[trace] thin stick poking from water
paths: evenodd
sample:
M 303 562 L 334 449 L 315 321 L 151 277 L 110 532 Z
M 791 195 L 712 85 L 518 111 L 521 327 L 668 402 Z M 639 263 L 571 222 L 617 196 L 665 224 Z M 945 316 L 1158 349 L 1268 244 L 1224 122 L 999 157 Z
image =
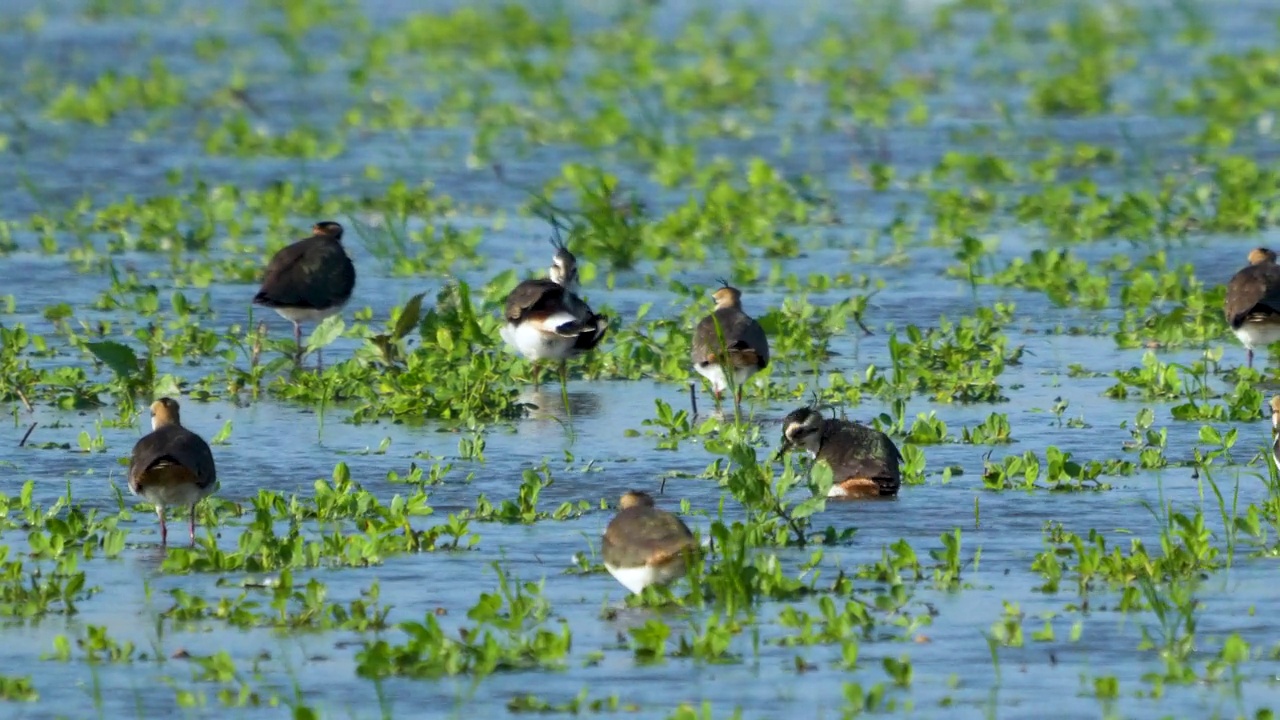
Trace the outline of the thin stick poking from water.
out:
M 17 395 L 21 401 L 28 412 L 33 412 L 33 408 L 30 402 L 21 389 L 16 389 Z
M 38 424 L 38 422 L 33 422 L 29 427 L 19 442 L 18 447 L 24 447 L 28 439 Z

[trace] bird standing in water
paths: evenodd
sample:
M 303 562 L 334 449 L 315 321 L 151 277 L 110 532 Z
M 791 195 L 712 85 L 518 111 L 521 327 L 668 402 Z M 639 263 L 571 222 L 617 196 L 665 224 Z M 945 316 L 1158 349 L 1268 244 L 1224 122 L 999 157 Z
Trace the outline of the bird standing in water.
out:
M 1246 348 L 1248 367 L 1252 367 L 1255 348 L 1267 346 L 1280 340 L 1280 267 L 1276 262 L 1276 253 L 1264 247 L 1259 247 L 1251 251 L 1248 257 L 1249 265 L 1237 272 L 1227 283 L 1224 301 L 1224 315 L 1233 332 Z
M 885 433 L 859 423 L 835 419 L 825 419 L 817 409 L 806 407 L 791 412 L 784 418 L 782 442 L 776 458 L 797 447 L 807 451 L 815 460 L 826 463 L 832 470 L 834 482 L 828 493 L 828 497 L 872 497 L 896 495 L 901 485 L 901 469 L 902 457 L 897 447 Z
M 722 394 L 730 385 L 731 375 L 737 403 L 741 404 L 743 385 L 751 376 L 767 367 L 769 360 L 769 343 L 762 326 L 742 309 L 740 290 L 726 284 L 714 292 L 715 310 L 700 321 L 695 329 L 692 342 L 691 357 L 694 370 L 710 382 L 718 409 Z M 693 415 L 697 414 L 695 388 L 691 383 L 690 393 Z
M 167 506 L 189 506 L 191 511 L 190 526 L 190 540 L 195 543 L 196 507 L 199 501 L 213 493 L 216 485 L 216 468 L 210 447 L 201 437 L 181 425 L 178 402 L 165 396 L 152 404 L 152 431 L 135 444 L 128 473 L 129 490 L 155 506 L 161 526 L 161 545 L 167 544 L 167 528 L 165 512 Z
M 683 576 L 686 571 L 686 553 L 696 548 L 694 536 L 682 520 L 670 513 L 655 507 L 654 500 L 648 493 L 633 490 L 623 494 L 620 503 L 620 511 L 609 523 L 602 539 L 602 553 L 605 565 L 610 574 L 634 594 L 639 594 L 650 584 L 664 584 Z
M 506 344 L 533 362 L 534 387 L 538 386 L 541 360 L 559 360 L 562 387 L 567 380 L 566 362 L 570 358 L 594 349 L 602 340 L 609 323 L 607 318 L 594 312 L 576 293 L 578 277 L 576 258 L 563 243 L 553 240 L 556 249 L 548 278 L 524 280 L 506 298 L 504 310 L 504 324 L 499 333 Z
M 281 249 L 272 257 L 266 269 L 260 289 L 253 299 L 253 303 L 274 309 L 279 314 L 293 323 L 296 347 L 296 361 L 300 363 L 303 352 L 301 337 L 301 323 L 305 321 L 317 322 L 340 312 L 352 296 L 356 281 L 355 267 L 342 246 L 343 228 L 338 222 L 324 221 L 313 226 L 313 234 Z M 317 349 L 317 367 L 322 370 L 321 352 Z

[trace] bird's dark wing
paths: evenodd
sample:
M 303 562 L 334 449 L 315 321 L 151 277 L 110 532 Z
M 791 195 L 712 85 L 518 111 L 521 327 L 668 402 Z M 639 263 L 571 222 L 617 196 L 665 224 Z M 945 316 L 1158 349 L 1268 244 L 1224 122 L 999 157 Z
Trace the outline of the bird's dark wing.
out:
M 885 494 L 896 492 L 901 482 L 901 464 L 903 460 L 900 451 L 886 434 L 867 426 L 835 420 L 827 420 L 824 426 L 824 438 L 819 456 L 830 465 L 837 483 L 854 477 L 874 480 Z
M 551 312 L 560 307 L 566 293 L 565 288 L 548 279 L 532 279 L 523 281 L 513 289 L 506 299 L 504 313 L 505 318 L 511 322 L 520 322 L 532 315 Z
M 173 464 L 183 467 L 195 477 L 197 485 L 202 488 L 211 487 L 216 481 L 216 468 L 210 447 L 200 436 L 178 425 L 167 425 L 146 435 L 137 442 L 133 450 L 128 476 L 131 489 L 136 493 L 149 471 L 163 464 Z
M 578 318 L 582 324 L 573 348 L 577 352 L 591 350 L 599 344 L 604 336 L 609 324 L 608 318 L 592 311 L 588 304 L 576 294 L 570 291 L 565 291 L 561 299 L 561 308 Z
M 632 507 L 621 511 L 609 524 L 602 539 L 602 553 L 605 561 L 611 565 L 623 567 L 637 567 L 647 564 L 660 564 L 693 544 L 693 535 L 684 522 L 671 513 L 653 507 Z
M 331 237 L 318 235 L 298 241 L 278 251 L 269 263 L 260 289 L 253 302 L 271 307 L 284 307 L 326 309 L 346 302 L 353 292 L 356 280 L 355 268 L 339 241 Z
M 1234 329 L 1251 319 L 1257 320 L 1270 316 L 1280 315 L 1280 266 L 1273 263 L 1262 263 L 1244 268 L 1234 275 L 1228 283 L 1224 300 L 1224 314 L 1229 325 Z
M 584 352 L 594 349 L 602 340 L 609 326 L 609 321 L 607 317 L 589 311 L 582 329 L 574 343 L 574 352 Z
M 768 343 L 762 327 L 752 318 L 737 308 L 721 308 L 703 318 L 695 328 L 691 355 L 694 363 L 702 365 L 715 363 L 720 350 L 720 338 L 717 333 L 717 321 L 724 340 L 724 348 L 729 352 L 731 364 L 738 366 L 751 365 L 763 370 L 767 365 L 769 357 Z

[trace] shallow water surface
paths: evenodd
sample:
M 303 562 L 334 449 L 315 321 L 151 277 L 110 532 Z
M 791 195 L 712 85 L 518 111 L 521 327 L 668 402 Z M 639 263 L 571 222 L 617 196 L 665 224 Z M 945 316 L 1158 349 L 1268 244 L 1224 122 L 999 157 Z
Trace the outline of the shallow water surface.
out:
M 526 415 L 485 425 L 431 420 L 351 422 L 352 403 L 314 405 L 216 390 L 208 400 L 183 399 L 184 424 L 210 439 L 229 422 L 226 443 L 215 445 L 221 500 L 249 509 L 261 490 L 308 497 L 345 462 L 353 481 L 386 504 L 417 489 L 388 476 L 448 464 L 443 483 L 426 487 L 433 514 L 409 521 L 421 531 L 478 502 L 515 499 L 526 471 L 550 471 L 538 508 L 587 501 L 589 512 L 530 524 L 473 522 L 479 542 L 470 550 L 394 554 L 368 566 L 294 571 L 296 586 L 318 579 L 329 602 L 350 603 L 376 583 L 392 624 L 434 617 L 449 633 L 472 624 L 466 613 L 499 579 L 537 583 L 551 612 L 542 627 L 571 631 L 572 647 L 562 669 L 374 681 L 357 674 L 358 652 L 378 640 L 405 643 L 405 632 L 243 630 L 213 619 L 185 623 L 167 617 L 183 592 L 215 603 L 241 595 L 269 607 L 271 573 L 164 572 L 156 517 L 127 493 L 126 459 L 145 422 L 118 428 L 114 406 L 76 410 L 12 400 L 0 440 L 5 495 L 34 482 L 33 502 L 46 509 L 68 494 L 82 509 L 121 516 L 129 541 L 119 557 L 80 560 L 92 593 L 71 614 L 5 622 L 0 675 L 31 678 L 40 700 L 0 703 L 2 717 L 306 717 L 504 717 L 513 700 L 530 694 L 554 704 L 616 696 L 629 717 L 848 718 L 862 711 L 853 695 L 884 694 L 877 711 L 916 717 L 1250 717 L 1278 703 L 1280 624 L 1271 612 L 1275 548 L 1233 543 L 1234 514 L 1273 502 L 1269 419 L 1210 424 L 1240 433 L 1230 457 L 1196 469 L 1202 424 L 1170 417 L 1184 397 L 1110 399 L 1114 371 L 1140 367 L 1146 350 L 1122 347 L 1111 335 L 1127 316 L 1115 293 L 1103 308 L 1056 304 L 1035 288 L 970 283 L 955 275 L 957 244 L 931 240 L 930 194 L 968 181 L 909 182 L 952 152 L 997 154 L 1020 168 L 1042 157 L 1033 140 L 1121 148 L 1123 160 L 1087 174 L 1104 193 L 1148 188 L 1158 172 L 1195 166 L 1186 139 L 1203 121 L 1169 112 L 1161 93 L 1204 71 L 1209 54 L 1277 43 L 1269 3 L 1193 4 L 1215 38 L 1193 50 L 1179 43 L 1165 4 L 1134 2 L 1153 40 L 1125 49 L 1137 68 L 1115 81 L 1112 111 L 1089 117 L 1022 117 L 1026 87 L 990 79 L 1001 67 L 1034 67 L 1034 45 L 1000 51 L 979 43 L 995 21 L 986 12 L 959 12 L 951 39 L 906 51 L 896 77 L 937 76 L 925 122 L 824 126 L 825 95 L 804 78 L 775 78 L 776 115 L 742 135 L 698 139 L 699 159 L 765 157 L 785 175 L 808 175 L 823 187 L 841 222 L 788 228 L 802 242 L 793 258 L 752 257 L 759 282 L 744 288 L 745 309 L 760 316 L 796 295 L 768 274 L 865 277 L 875 288 L 864 319 L 874 334 L 840 333 L 814 379 L 806 364 L 778 356 L 747 392 L 743 421 L 760 425 L 759 458 L 775 450 L 782 417 L 804 400 L 762 390 L 893 370 L 887 338 L 1008 302 L 1016 308 L 1001 332 L 1024 353 L 998 376 L 1005 402 L 963 404 L 914 392 L 901 408 L 870 394 L 845 412 L 862 421 L 901 411 L 907 422 L 936 412 L 953 437 L 1001 412 L 1013 431 L 1010 445 L 925 444 L 926 472 L 891 501 L 829 503 L 813 525 L 857 529 L 852 541 L 827 547 L 815 568 L 810 547 L 765 547 L 790 575 L 853 576 L 854 593 L 762 600 L 737 619 L 726 663 L 674 656 L 681 639 L 699 637 L 713 610 L 626 606 L 624 589 L 604 572 L 574 573 L 579 555 L 598 563 L 599 538 L 625 488 L 649 489 L 706 538 L 714 521 L 742 521 L 745 508 L 706 471 L 719 457 L 702 447 L 715 433 L 682 438 L 676 451 L 657 448 L 655 400 L 686 409 L 688 385 L 663 379 L 570 379 L 566 405 L 549 369 L 543 387 L 521 389 Z M 251 283 L 174 281 L 169 251 L 107 250 L 115 229 L 95 227 L 83 243 L 63 231 L 56 252 L 43 249 L 32 216 L 60 217 L 83 197 L 97 206 L 187 192 L 199 182 L 252 189 L 317 182 L 331 196 L 376 197 L 393 181 L 430 182 L 459 203 L 447 218 L 406 218 L 410 231 L 435 223 L 482 230 L 478 263 L 429 262 L 424 273 L 402 273 L 352 231 L 346 239 L 360 276 L 346 318 L 369 308 L 376 324 L 418 292 L 428 299 L 457 279 L 478 290 L 499 272 L 541 273 L 549 254 L 544 223 L 521 212 L 529 197 L 468 156 L 474 129 L 442 123 L 394 131 L 350 130 L 343 150 L 330 159 L 207 153 L 197 130 L 215 114 L 197 100 L 228 86 L 227 64 L 243 75 L 256 128 L 338 127 L 355 64 L 339 20 L 321 23 L 301 51 L 323 61 L 313 75 L 291 71 L 291 55 L 263 29 L 282 16 L 264 3 L 138 0 L 103 15 L 70 2 L 12 2 L 0 26 L 0 52 L 22 63 L 1 76 L 0 209 L 14 248 L 0 239 L 0 295 L 15 298 L 0 324 L 51 337 L 64 352 L 32 357 L 33 368 L 57 368 L 80 356 L 47 309 L 65 302 L 73 329 L 145 327 L 131 307 L 98 309 L 119 270 L 160 288 L 162 323 L 172 290 L 207 299 L 212 312 L 194 322 L 216 333 L 264 320 L 274 338 L 289 336 L 289 323 L 250 304 Z M 1126 588 L 1141 597 L 1138 580 L 1095 579 L 1082 591 L 1072 571 L 1050 592 L 1038 562 L 1054 531 L 1104 535 L 1107 555 L 1139 541 L 1154 558 L 1198 510 L 1221 567 L 1155 581 L 1155 609 L 1122 609 Z M 836 2 L 709 1 L 661 4 L 650 26 L 656 38 L 677 34 L 700 13 L 757 17 L 780 59 L 802 57 L 827 25 L 857 27 L 881 10 L 923 34 L 946 2 L 871 3 L 855 13 Z M 986 489 L 983 463 L 1055 447 L 1081 463 L 1136 459 L 1125 444 L 1144 407 L 1167 432 L 1167 468 L 1099 476 L 1100 490 Z M 61 83 L 90 84 L 105 69 L 142 73 L 156 56 L 191 88 L 192 98 L 165 110 L 127 109 L 104 125 L 50 119 L 47 108 Z M 627 325 L 650 303 L 650 316 L 678 316 L 687 302 L 666 280 L 707 286 L 733 266 L 716 252 L 704 264 L 679 260 L 667 279 L 656 261 L 615 270 L 592 256 L 583 294 Z M 875 625 L 858 638 L 856 665 L 845 666 L 841 643 L 803 643 L 784 615 L 808 611 L 820 630 L 822 603 L 870 603 L 888 586 L 870 571 L 902 539 L 913 548 L 923 568 L 898 609 L 872 609 Z M 667 188 L 621 153 L 551 142 L 504 150 L 503 170 L 512 183 L 537 187 L 573 161 L 603 164 L 659 214 L 681 206 L 694 192 Z M 1070 247 L 1089 263 L 1165 250 L 1172 268 L 1188 262 L 1209 286 L 1226 281 L 1253 246 L 1280 241 L 1274 230 L 1145 243 L 1111 237 Z M 985 261 L 999 267 L 1036 250 L 1063 248 L 1045 229 L 1001 211 L 986 236 L 999 242 Z M 1223 371 L 1243 364 L 1244 351 L 1225 333 L 1208 345 L 1158 350 L 1160 362 L 1190 365 L 1222 346 L 1207 382 L 1215 396 L 1235 388 Z M 304 13 L 342 7 L 384 30 L 422 12 L 446 13 L 463 2 L 318 2 Z M 408 63 L 378 92 L 433 109 L 451 78 L 413 77 L 426 66 Z M 606 25 L 624 8 L 618 3 L 564 2 L 575 33 Z M 644 662 L 628 634 L 655 620 L 672 628 L 665 660 Z M 194 383 L 238 360 L 214 355 L 165 363 L 160 371 Z M 95 625 L 136 650 L 126 662 L 88 659 L 85 638 Z M 1120 6 L 1063 0 L 1020 12 L 1019 21 L 1044 29 L 1081 8 Z M 961 583 L 931 582 L 945 536 L 960 531 Z M 1186 682 L 1165 680 L 1167 645 L 1193 634 Z M 223 515 L 213 530 L 223 552 L 237 549 L 250 512 Z M 1268 163 L 1278 150 L 1272 133 L 1244 136 L 1236 151 Z M 889 188 L 872 189 L 861 172 L 875 152 L 896 171 Z M 366 344 L 351 332 L 324 349 L 325 364 L 342 362 Z M 806 302 L 826 308 L 863 291 L 839 286 L 806 292 Z M 299 530 L 307 537 L 364 532 L 357 526 L 309 520 Z M 1189 590 L 1190 621 L 1160 601 L 1174 586 Z M 881 234 L 906 212 L 915 226 L 901 248 Z M 215 36 L 227 49 L 214 61 L 192 54 L 193 43 Z M 27 552 L 27 527 L 6 530 L 10 561 Z M 1233 634 L 1249 643 L 1243 663 L 1221 660 Z M 235 670 L 222 676 L 200 661 L 224 650 Z M 198 257 L 217 264 L 237 254 L 214 241 Z M 185 544 L 186 515 L 169 522 L 174 545 Z M 904 658 L 911 671 L 895 685 L 887 668 Z M 489 91 L 523 97 L 504 74 Z M 463 444 L 483 437 L 483 458 L 466 457 Z M 266 228 L 253 227 L 246 243 L 266 247 Z M 78 449 L 82 430 L 102 443 L 87 453 Z M 1038 193 L 1043 183 L 1023 180 L 1013 192 Z M 56 659 L 58 639 L 71 642 L 70 659 Z M 299 232 L 318 218 L 292 217 Z

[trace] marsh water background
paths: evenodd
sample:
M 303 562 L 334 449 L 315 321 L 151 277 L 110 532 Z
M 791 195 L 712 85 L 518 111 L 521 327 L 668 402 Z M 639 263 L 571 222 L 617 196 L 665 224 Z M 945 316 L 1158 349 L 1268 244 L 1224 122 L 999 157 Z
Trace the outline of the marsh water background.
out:
M 83 563 L 98 591 L 71 617 L 5 624 L 0 652 L 4 674 L 33 674 L 40 702 L 0 706 L 3 717 L 276 717 L 288 708 L 176 708 L 175 687 L 216 691 L 172 653 L 227 650 L 247 667 L 257 657 L 255 683 L 323 709 L 325 717 L 502 717 L 511 698 L 528 692 L 563 702 L 585 688 L 640 706 L 630 717 L 666 717 L 680 703 L 709 701 L 716 717 L 840 717 L 845 681 L 881 682 L 881 658 L 910 655 L 915 677 L 897 711 L 915 717 L 1249 716 L 1280 701 L 1271 649 L 1280 646 L 1280 625 L 1273 612 L 1276 560 L 1243 555 L 1197 587 L 1199 651 L 1207 658 L 1232 631 L 1247 637 L 1257 655 L 1237 691 L 1230 682 L 1168 686 L 1163 697 L 1145 697 L 1144 675 L 1163 666 L 1156 650 L 1138 650 L 1144 630 L 1159 633 L 1152 614 L 1113 612 L 1115 593 L 1100 589 L 1087 613 L 1063 612 L 1073 595 L 1035 592 L 1044 580 L 1030 568 L 1048 522 L 1158 545 L 1160 497 L 1185 511 L 1204 505 L 1210 525 L 1220 524 L 1212 496 L 1190 466 L 1103 478 L 1112 488 L 1099 492 L 985 491 L 981 482 L 983 458 L 1056 446 L 1081 458 L 1123 457 L 1124 423 L 1149 406 L 1168 430 L 1171 461 L 1191 459 L 1200 423 L 1169 421 L 1167 402 L 1104 399 L 1113 370 L 1139 365 L 1144 350 L 1119 349 L 1109 335 L 1064 332 L 1117 322 L 1121 309 L 1058 308 L 1041 293 L 969 284 L 943 275 L 953 251 L 920 243 L 899 263 L 851 253 L 905 206 L 923 202 L 915 189 L 874 191 L 849 175 L 849 162 L 868 150 L 864 140 L 817 125 L 818 94 L 801 83 L 781 90 L 778 116 L 748 139 L 705 141 L 704 154 L 761 155 L 788 173 L 812 175 L 829 191 L 844 224 L 801 233 L 803 252 L 779 265 L 802 276 L 838 268 L 884 281 L 865 318 L 876 335 L 838 337 L 823 372 L 856 375 L 889 363 L 885 338 L 895 329 L 955 318 L 996 302 L 1017 303 L 1008 337 L 1026 353 L 1001 376 L 1007 404 L 938 404 L 921 395 L 908 402 L 907 417 L 934 411 L 954 429 L 980 422 L 994 409 L 1009 414 L 1013 445 L 925 445 L 929 476 L 891 502 L 830 504 L 818 524 L 858 528 L 854 543 L 827 548 L 822 573 L 873 561 L 900 537 L 922 550 L 940 547 L 938 535 L 961 527 L 966 567 L 961 591 L 915 587 L 911 612 L 934 614 L 913 642 L 891 637 L 863 642 L 857 670 L 839 669 L 837 647 L 779 647 L 781 603 L 763 602 L 754 627 L 734 639 L 742 661 L 717 665 L 677 658 L 641 666 L 619 634 L 655 615 L 680 628 L 682 614 L 634 608 L 603 616 L 626 592 L 606 574 L 565 575 L 574 554 L 593 551 L 611 512 L 525 526 L 484 523 L 474 552 L 403 554 L 372 568 L 297 572 L 324 581 L 331 600 L 349 600 L 376 580 L 395 620 L 413 620 L 442 607 L 444 624 L 459 624 L 477 596 L 496 587 L 495 560 L 514 578 L 544 581 L 555 618 L 572 627 L 574 649 L 567 669 L 433 680 L 364 681 L 353 670 L 360 634 L 243 631 L 212 625 L 155 629 L 173 587 L 214 597 L 239 592 L 240 576 L 163 574 L 154 515 L 135 511 L 130 546 L 121 558 Z M 192 133 L 204 112 L 195 102 L 168 110 L 164 128 L 143 132 L 147 113 L 128 113 L 104 126 L 48 120 L 28 87 L 41 71 L 84 85 L 105 68 L 138 73 L 157 55 L 196 89 L 221 83 L 226 69 L 197 60 L 186 50 L 202 34 L 219 33 L 253 79 L 249 92 L 266 126 L 332 123 L 344 108 L 344 56 L 326 54 L 324 71 L 301 79 L 287 72 L 289 58 L 260 35 L 258 3 L 162 2 L 162 12 L 86 19 L 81 3 L 8 1 L 0 21 L 0 130 L 9 138 L 0 169 L 0 217 L 16 221 L 90 197 L 99 204 L 177 192 L 167 174 L 253 188 L 284 180 L 320 182 L 333 193 L 378 193 L 388 180 L 429 181 L 462 203 L 499 212 L 453 215 L 457 226 L 482 226 L 484 265 L 454 273 L 476 286 L 506 268 L 542 273 L 547 253 L 542 222 L 516 214 L 525 196 L 467 161 L 467 128 L 422 128 L 354 137 L 332 160 L 212 157 Z M 305 494 L 343 460 L 359 483 L 385 499 L 405 489 L 385 479 L 429 458 L 452 458 L 453 472 L 430 496 L 437 515 L 515 494 L 523 470 L 548 460 L 556 478 L 544 501 L 612 499 L 626 487 L 652 488 L 669 475 L 661 502 L 714 514 L 726 492 L 697 476 L 714 459 L 689 441 L 677 452 L 658 451 L 643 425 L 658 398 L 683 407 L 688 391 L 679 383 L 571 380 L 569 416 L 553 385 L 525 396 L 543 409 L 531 417 L 488 426 L 484 462 L 457 460 L 459 431 L 450 424 L 348 423 L 342 406 L 324 412 L 267 398 L 245 405 L 218 400 L 184 404 L 185 423 L 207 437 L 231 421 L 229 444 L 216 447 L 222 499 L 245 500 L 262 488 Z M 1277 41 L 1273 2 L 1231 2 L 1206 13 L 1217 39 L 1193 51 L 1158 41 L 1139 50 L 1138 68 L 1115 87 L 1115 101 L 1131 111 L 1081 119 L 1019 119 L 1018 129 L 1068 142 L 1123 145 L 1144 171 L 1122 166 L 1103 181 L 1116 189 L 1140 183 L 1145 170 L 1189 163 L 1183 140 L 1197 121 L 1142 111 L 1163 88 L 1176 88 L 1211 52 Z M 96 426 L 97 413 L 42 406 L 16 412 L 0 433 L 4 493 L 34 479 L 37 501 L 49 505 L 69 490 L 82 506 L 115 512 L 125 456 L 144 428 L 104 429 L 105 453 L 17 445 L 30 422 L 39 422 L 30 444 L 69 443 Z M 951 68 L 950 83 L 928 101 L 935 114 L 923 127 L 897 123 L 874 135 L 902 175 L 926 171 L 946 152 L 1000 152 L 999 141 L 957 132 L 1002 123 L 992 103 L 1019 104 L 1021 89 L 985 82 L 968 33 L 909 54 L 912 69 Z M 53 336 L 44 307 L 68 302 L 81 322 L 114 318 L 86 306 L 110 285 L 104 274 L 81 272 L 65 254 L 42 254 L 34 231 L 15 228 L 16 250 L 0 258 L 0 293 L 16 297 L 17 309 L 0 320 Z M 828 22 L 858 22 L 859 14 L 826 2 L 782 3 L 723 0 L 662 5 L 653 32 L 674 33 L 695 9 L 757 12 L 784 56 Z M 349 232 L 360 281 L 349 311 L 370 306 L 378 318 L 419 291 L 431 298 L 448 277 L 396 277 Z M 1238 465 L 1214 468 L 1214 479 L 1243 505 L 1264 501 L 1269 422 L 1239 423 Z M 1251 247 L 1277 240 L 1267 231 L 1241 236 L 1200 236 L 1168 244 L 1170 258 L 1195 262 L 1201 278 L 1228 278 Z M 158 656 L 125 664 L 42 661 L 60 633 L 74 636 L 91 624 Z M 645 302 L 668 313 L 677 297 L 648 282 L 645 264 L 617 275 L 615 288 L 588 282 L 587 299 L 610 304 L 626 322 Z M 1020 604 L 1028 634 L 1051 615 L 1058 639 L 1000 650 L 997 664 L 984 637 L 1008 603 Z M 547 144 L 503 155 L 508 178 L 537 184 L 586 150 Z M 248 321 L 253 285 L 216 283 L 207 288 L 219 327 Z M 997 259 L 1017 257 L 1053 242 L 1010 218 L 1003 222 Z M 394 24 L 409 12 L 443 12 L 461 3 L 366 2 L 360 7 L 375 24 Z M 656 209 L 683 202 L 619 161 L 611 168 Z M 138 251 L 113 258 L 163 287 L 168 259 Z M 771 438 L 793 404 L 749 400 L 747 410 Z M 609 2 L 566 2 L 575 26 L 588 27 L 618 8 Z M 1103 240 L 1072 248 L 1087 260 L 1133 251 L 1134 243 Z M 748 289 L 746 307 L 759 313 L 784 301 L 780 286 Z M 1124 691 L 1111 703 L 1093 697 L 1093 678 L 1114 674 Z M 677 278 L 708 284 L 719 273 L 713 264 L 679 268 Z M 897 6 L 908 21 L 924 22 L 940 3 L 912 2 Z M 1250 155 L 1274 158 L 1274 137 L 1261 133 L 1247 141 Z M 341 30 L 321 27 L 307 50 L 323 54 Z M 1083 425 L 1067 427 L 1050 410 L 1060 397 Z M 887 409 L 872 399 L 848 412 L 865 420 Z M 326 360 L 340 358 L 358 343 L 346 337 L 325 350 Z M 1195 350 L 1161 352 L 1161 360 L 1191 363 L 1203 353 Z M 799 369 L 777 363 L 768 381 L 786 384 Z M 1243 363 L 1243 351 L 1225 335 L 1226 365 Z M 785 563 L 801 564 L 809 550 L 778 550 Z M 849 291 L 810 294 L 813 303 L 835 302 Z M 435 100 L 426 83 L 410 100 L 428 105 Z M 235 547 L 236 526 L 221 527 L 221 543 Z M 1074 362 L 1103 375 L 1069 378 Z M 272 334 L 287 334 L 287 323 L 271 315 Z M 1075 620 L 1084 620 L 1079 641 L 1066 640 Z M 34 12 L 44 19 L 36 31 L 22 26 Z M 379 181 L 364 177 L 369 164 L 383 170 Z M 797 655 L 816 666 L 798 673 Z M 705 515 L 687 520 L 705 531 Z M 297 217 L 299 230 L 319 218 Z M 21 532 L 3 539 L 20 547 Z

